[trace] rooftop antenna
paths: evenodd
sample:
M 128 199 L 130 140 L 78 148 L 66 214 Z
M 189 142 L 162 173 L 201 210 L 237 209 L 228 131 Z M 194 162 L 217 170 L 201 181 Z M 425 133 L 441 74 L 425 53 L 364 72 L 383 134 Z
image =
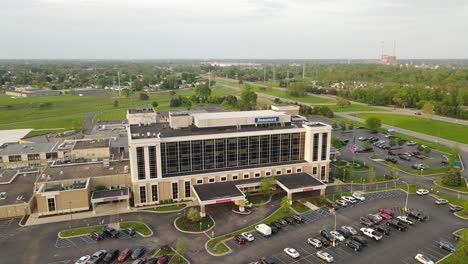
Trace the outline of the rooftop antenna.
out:
M 305 77 L 305 63 L 301 66 L 303 66 L 302 69 L 302 79 L 306 78 Z

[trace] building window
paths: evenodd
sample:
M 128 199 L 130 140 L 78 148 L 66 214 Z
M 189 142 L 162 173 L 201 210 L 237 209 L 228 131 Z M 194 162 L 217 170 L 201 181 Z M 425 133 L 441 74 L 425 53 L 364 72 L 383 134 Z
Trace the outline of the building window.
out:
M 209 178 L 209 183 L 214 183 L 215 182 L 215 178 Z
M 286 172 L 287 174 L 291 174 L 292 172 L 291 168 L 290 170 L 289 168 Z
M 48 208 L 49 212 L 52 212 L 56 210 L 55 202 L 55 198 L 48 198 L 47 200 Z
M 173 200 L 177 200 L 179 196 L 178 193 L 178 184 L 177 182 L 173 182 L 172 185 L 172 198 Z
M 203 179 L 197 179 L 197 184 L 203 184 Z
M 145 167 L 144 152 L 144 148 L 142 147 L 137 147 L 136 149 L 137 167 L 137 176 L 139 180 L 141 180 L 145 179 Z
M 313 137 L 313 146 L 312 157 L 312 161 L 317 161 L 318 159 L 318 150 L 319 138 L 319 134 L 314 134 Z
M 265 176 L 271 176 L 271 172 L 265 172 Z
M 317 167 L 313 167 L 312 174 L 312 175 L 317 176 Z
M 281 170 L 277 170 L 276 173 L 276 175 L 281 175 L 282 173 L 282 171 Z
M 58 156 L 57 152 L 53 152 L 51 153 L 46 153 L 46 159 L 57 159 L 58 157 Z
M 302 169 L 301 168 L 297 168 L 296 171 L 298 173 L 302 172 Z
M 157 161 L 156 160 L 156 147 L 154 146 L 150 146 L 149 148 L 148 146 L 149 156 L 149 164 L 150 174 L 150 178 L 156 178 Z
M 9 162 L 14 162 L 23 160 L 21 159 L 21 155 L 13 155 L 9 156 Z
M 222 183 L 223 182 L 227 181 L 227 177 L 226 176 L 222 176 L 220 179 Z
M 40 154 L 28 154 L 27 156 L 28 160 L 40 160 Z
M 327 160 L 327 149 L 328 137 L 328 133 L 322 133 L 322 141 L 321 156 L 321 160 Z
M 189 141 L 182 141 L 184 142 L 179 142 L 179 157 L 178 155 L 180 166 L 180 171 L 183 172 L 187 172 L 192 170 L 191 163 L 191 142 Z
M 158 200 L 158 186 L 156 185 L 152 185 L 151 188 L 152 198 L 152 202 L 157 202 Z
M 321 180 L 325 180 L 326 171 L 326 167 L 324 166 L 322 166 L 321 169 Z
M 244 179 L 248 179 L 250 175 L 248 174 L 244 174 L 243 177 Z
M 190 182 L 191 181 L 185 181 L 185 196 L 186 198 L 190 198 L 191 197 Z
M 141 186 L 139 187 L 140 191 L 140 203 L 146 203 L 146 186 Z
M 232 180 L 238 180 L 238 175 L 233 175 L 232 178 Z
M 254 177 L 255 175 L 255 179 L 256 178 L 260 177 L 261 174 L 259 173 L 255 173 Z

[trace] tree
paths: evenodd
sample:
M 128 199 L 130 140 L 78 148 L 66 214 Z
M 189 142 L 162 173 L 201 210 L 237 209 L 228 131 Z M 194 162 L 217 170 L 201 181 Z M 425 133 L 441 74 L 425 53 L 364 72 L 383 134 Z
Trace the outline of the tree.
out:
M 152 104 L 153 107 L 155 108 L 159 106 L 158 102 L 157 101 L 153 101 Z
M 397 141 L 398 146 L 401 146 L 399 147 L 403 146 L 406 141 L 407 140 L 401 139 L 403 138 L 398 138 Z
M 340 125 L 342 132 L 346 131 L 346 124 L 343 120 Z
M 353 123 L 350 123 L 348 127 L 349 130 L 353 130 L 354 128 L 354 127 Z
M 451 149 L 449 157 L 448 156 L 449 163 L 453 164 L 454 162 L 459 160 L 460 148 L 459 144 L 457 142 Z
M 192 207 L 188 209 L 187 218 L 192 222 L 197 222 L 201 220 L 201 217 L 199 212 L 196 208 Z
M 337 103 L 336 102 L 337 106 L 339 106 L 340 108 L 344 108 L 343 107 L 351 105 L 350 101 L 344 98 L 340 97 L 336 99 Z
M 118 100 L 114 100 L 113 105 L 115 108 L 118 108 L 119 104 L 119 101 Z
M 366 141 L 366 142 L 363 143 L 363 149 L 367 151 L 371 151 L 373 148 L 371 143 Z
M 424 104 L 421 110 L 427 117 L 427 118 L 432 119 L 434 112 L 434 106 L 432 102 L 429 101 L 425 103 Z
M 332 129 L 337 129 L 338 128 L 338 124 L 335 122 L 333 122 L 332 127 Z
M 374 131 L 378 131 L 378 130 L 381 126 L 381 120 L 379 118 L 373 117 L 371 117 L 366 119 L 366 124 L 367 128 Z
M 177 251 L 178 263 L 180 263 L 182 262 L 182 258 L 181 256 L 185 254 L 185 249 L 183 241 L 180 237 L 177 237 L 176 242 L 175 249 L 176 253 Z
M 321 106 L 319 109 L 320 114 L 324 116 L 325 117 L 329 118 L 333 118 L 334 114 L 332 110 L 329 107 L 325 106 Z
M 372 182 L 375 181 L 376 174 L 375 167 L 372 165 L 370 165 L 368 169 L 368 182 Z
M 161 86 L 165 89 L 174 89 L 178 88 L 177 79 L 178 78 L 174 75 L 168 75 L 170 76 L 166 76 L 166 78 L 162 84 Z
M 281 199 L 281 203 L 280 207 L 283 212 L 285 212 L 289 211 L 290 207 L 290 201 L 288 197 L 289 196 L 285 196 Z
M 130 94 L 130 90 L 128 89 L 124 89 L 121 91 L 121 95 L 123 95 L 125 97 L 129 97 Z
M 442 178 L 442 183 L 448 186 L 461 186 L 462 182 L 461 175 L 461 173 L 459 169 L 452 166 L 454 165 L 450 164 L 449 163 L 449 167 L 447 171 Z
M 337 137 L 333 137 L 332 136 L 331 141 L 332 146 L 336 148 L 337 149 L 341 148 L 342 146 L 340 139 Z
M 389 142 L 390 147 L 395 147 L 397 144 L 397 140 L 393 137 L 392 137 Z
M 296 97 L 304 96 L 307 88 L 307 84 L 304 82 L 293 82 L 288 85 L 287 90 L 289 95 Z
M 269 195 L 271 195 L 272 191 L 272 187 L 275 183 L 275 181 L 273 177 L 264 177 L 261 181 L 259 185 L 259 191 L 266 196 Z
M 139 97 L 141 101 L 142 100 L 148 100 L 149 99 L 149 95 L 146 93 L 140 93 Z
M 255 108 L 257 99 L 257 94 L 248 86 L 241 94 L 240 100 L 240 104 L 239 106 L 241 110 L 252 110 Z
M 207 101 L 211 94 L 211 90 L 208 86 L 208 84 L 201 84 L 203 85 L 198 85 L 195 90 L 195 95 L 199 97 L 202 103 L 208 102 Z

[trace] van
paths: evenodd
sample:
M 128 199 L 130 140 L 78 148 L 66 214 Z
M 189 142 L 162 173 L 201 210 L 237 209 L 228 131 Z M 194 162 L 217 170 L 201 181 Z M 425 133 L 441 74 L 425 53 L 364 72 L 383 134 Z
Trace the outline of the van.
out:
M 258 232 L 262 235 L 266 237 L 271 236 L 272 232 L 271 227 L 265 224 L 260 224 L 256 226 L 255 225 L 255 230 Z

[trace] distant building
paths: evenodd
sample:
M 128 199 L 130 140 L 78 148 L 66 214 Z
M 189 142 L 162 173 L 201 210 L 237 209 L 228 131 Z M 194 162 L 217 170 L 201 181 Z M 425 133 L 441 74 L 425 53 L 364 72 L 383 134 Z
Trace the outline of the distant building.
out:
M 25 87 L 16 87 L 14 91 L 6 91 L 6 95 L 14 97 L 26 97 L 41 96 L 60 95 L 61 91 L 57 90 L 45 89 L 40 89 L 35 87 L 27 86 Z

